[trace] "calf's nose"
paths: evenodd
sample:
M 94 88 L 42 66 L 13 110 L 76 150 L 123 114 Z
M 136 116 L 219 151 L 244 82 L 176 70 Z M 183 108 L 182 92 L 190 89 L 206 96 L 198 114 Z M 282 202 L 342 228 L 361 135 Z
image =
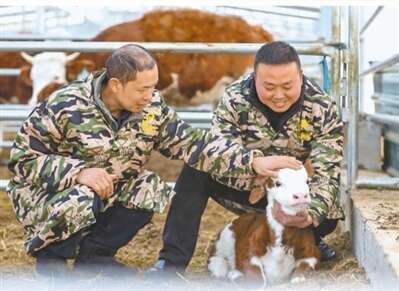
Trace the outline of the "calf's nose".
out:
M 310 197 L 309 193 L 297 193 L 293 194 L 293 198 L 295 203 L 296 204 L 310 203 Z

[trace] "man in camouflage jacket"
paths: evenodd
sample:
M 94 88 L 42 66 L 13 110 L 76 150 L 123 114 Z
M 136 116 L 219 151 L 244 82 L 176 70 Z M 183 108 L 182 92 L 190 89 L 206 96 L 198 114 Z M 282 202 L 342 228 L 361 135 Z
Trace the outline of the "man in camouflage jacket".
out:
M 45 272 L 54 267 L 49 262 L 58 262 L 75 257 L 79 246 L 79 253 L 75 263 L 88 263 L 96 258 L 112 258 L 118 249 L 128 243 L 141 227 L 149 222 L 154 212 L 161 212 L 174 194 L 173 190 L 154 173 L 143 169 L 152 151 L 157 150 L 170 159 L 182 159 L 190 166 L 222 176 L 241 178 L 255 177 L 256 173 L 252 167 L 253 159 L 262 160 L 261 151 L 244 149 L 239 143 L 222 141 L 203 130 L 193 128 L 178 118 L 175 112 L 166 105 L 159 92 L 154 88 L 158 80 L 158 72 L 154 59 L 142 48 L 131 44 L 117 50 L 107 61 L 106 70 L 89 76 L 86 81 L 77 81 L 55 92 L 45 101 L 35 108 L 18 133 L 11 152 L 10 170 L 15 174 L 9 183 L 7 191 L 12 202 L 18 221 L 24 226 L 27 236 L 26 246 L 28 253 L 36 257 L 38 270 Z M 117 263 L 111 260 L 100 260 L 98 264 Z
M 263 46 L 256 54 L 254 73 L 244 76 L 227 87 L 214 113 L 212 124 L 212 132 L 232 142 L 244 145 L 248 149 L 261 150 L 265 157 L 275 158 L 270 163 L 275 163 L 289 156 L 294 157 L 301 162 L 311 164 L 314 174 L 311 178 L 310 185 L 312 201 L 308 212 L 298 217 L 284 215 L 277 203 L 273 208 L 273 212 L 275 219 L 286 226 L 303 227 L 313 224 L 316 240 L 322 253 L 322 259 L 327 260 L 335 257 L 335 252 L 320 239 L 335 229 L 338 219 L 343 219 L 343 213 L 339 203 L 338 195 L 340 183 L 340 163 L 342 159 L 343 135 L 343 125 L 339 117 L 335 103 L 317 85 L 302 74 L 299 58 L 294 48 L 283 42 L 274 42 Z M 154 273 L 185 268 L 189 262 L 194 251 L 201 217 L 209 196 L 225 207 L 239 214 L 250 211 L 264 211 L 267 203 L 266 198 L 255 203 L 249 200 L 250 191 L 256 186 L 257 180 L 253 178 L 229 177 L 211 173 L 201 173 L 185 165 L 178 179 L 175 188 L 177 193 L 172 202 L 165 227 L 163 238 L 164 245 L 157 263 L 149 270 Z M 191 221 L 181 221 L 178 217 L 184 217 L 190 213 Z M 275 176 L 275 172 L 271 171 L 268 176 Z M 276 170 L 282 167 L 274 166 Z

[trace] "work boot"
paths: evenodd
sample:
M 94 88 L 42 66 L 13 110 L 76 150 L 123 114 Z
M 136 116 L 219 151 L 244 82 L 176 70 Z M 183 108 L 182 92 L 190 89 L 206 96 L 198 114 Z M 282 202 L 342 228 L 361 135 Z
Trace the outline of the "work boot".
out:
M 54 278 L 58 278 L 67 277 L 71 275 L 70 270 L 67 265 L 66 259 L 63 258 L 56 255 L 51 252 L 46 250 L 42 250 L 35 255 L 36 259 L 36 263 L 35 268 L 37 274 L 42 277 Z
M 123 277 L 128 279 L 135 277 L 135 270 L 119 262 L 112 256 L 104 256 L 92 254 L 89 256 L 84 256 L 80 255 L 75 259 L 74 270 L 76 275 L 88 277 L 102 276 L 112 278 L 119 278 Z
M 183 274 L 184 272 L 184 267 L 180 267 L 173 264 L 164 259 L 159 259 L 154 265 L 145 271 L 145 277 L 152 278 L 167 278 L 171 279 L 176 278 L 178 277 L 178 273 Z
M 327 244 L 322 240 L 320 240 L 319 244 L 318 242 L 318 247 L 321 253 L 321 261 L 328 261 L 332 260 L 336 257 L 336 253 L 334 249 L 333 249 Z

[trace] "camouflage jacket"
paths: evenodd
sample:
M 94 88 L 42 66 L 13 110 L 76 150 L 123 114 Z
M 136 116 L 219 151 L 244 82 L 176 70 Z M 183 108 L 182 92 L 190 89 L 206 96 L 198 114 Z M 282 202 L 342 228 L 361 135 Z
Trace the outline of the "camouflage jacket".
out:
M 28 249 L 38 250 L 52 240 L 65 239 L 71 234 L 94 223 L 95 219 L 90 210 L 94 192 L 84 185 L 77 185 L 76 178 L 81 169 L 91 167 L 104 168 L 110 174 L 116 174 L 119 178 L 115 183 L 115 193 L 108 199 L 104 201 L 104 210 L 117 200 L 128 207 L 135 207 L 160 212 L 164 209 L 174 192 L 157 174 L 142 169 L 152 151 L 156 150 L 171 159 L 182 159 L 189 165 L 198 169 L 225 176 L 248 178 L 256 175 L 251 165 L 255 150 L 245 150 L 240 144 L 229 143 L 229 147 L 224 146 L 224 141 L 212 136 L 208 131 L 193 128 L 179 118 L 175 112 L 165 104 L 158 91 L 154 92 L 151 103 L 139 113 L 134 113 L 119 127 L 101 100 L 100 95 L 104 74 L 94 76 L 90 75 L 86 81 L 75 82 L 53 93 L 49 98 L 34 109 L 17 134 L 11 153 L 9 168 L 15 175 L 10 181 L 7 191 L 11 199 L 18 219 L 28 231 Z M 76 222 L 69 223 L 60 230 L 60 220 L 62 216 L 67 220 L 72 217 Z
M 312 196 L 311 213 L 315 221 L 316 226 L 325 218 L 343 218 L 343 213 L 339 203 L 338 194 L 340 183 L 340 165 L 342 158 L 343 136 L 343 124 L 339 117 L 335 103 L 315 84 L 305 77 L 302 88 L 299 111 L 295 112 L 277 131 L 272 127 L 266 114 L 262 108 L 263 104 L 255 103 L 251 94 L 255 91 L 253 74 L 244 76 L 228 86 L 214 114 L 212 125 L 212 132 L 232 141 L 243 145 L 249 149 L 259 149 L 265 156 L 274 155 L 286 155 L 293 156 L 303 162 L 310 160 L 314 169 L 315 173 L 310 182 Z M 234 188 L 244 190 L 251 190 L 255 182 L 253 178 L 245 179 L 214 175 L 215 180 Z

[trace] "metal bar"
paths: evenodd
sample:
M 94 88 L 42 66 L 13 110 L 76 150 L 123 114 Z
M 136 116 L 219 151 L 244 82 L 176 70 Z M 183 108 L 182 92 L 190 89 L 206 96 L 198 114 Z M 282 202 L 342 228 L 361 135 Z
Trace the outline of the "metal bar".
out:
M 0 15 L 0 19 L 4 17 L 16 16 L 20 16 L 30 14 L 37 14 L 37 10 L 35 9 L 31 10 L 27 10 L 23 9 L 23 10 L 12 12 L 1 13 Z M 44 10 L 45 13 L 52 12 L 59 12 L 60 10 L 60 8 L 50 7 L 45 7 Z M 64 14 L 65 15 L 69 15 L 69 13 L 67 11 L 61 10 Z
M 382 62 L 372 66 L 368 69 L 360 73 L 359 77 L 363 77 L 368 74 L 382 71 L 398 63 L 399 63 L 399 53 L 393 56 Z
M 373 99 L 375 103 L 382 104 L 392 105 L 396 107 L 397 105 L 399 108 L 399 95 L 388 94 L 384 93 L 374 93 L 371 98 Z
M 280 7 L 292 9 L 303 11 L 307 11 L 311 12 L 320 13 L 320 8 L 304 6 L 282 6 L 278 5 L 275 7 Z
M 73 38 L 66 36 L 58 36 L 50 35 L 48 36 L 40 34 L 34 35 L 18 35 L 4 34 L 0 34 L 0 40 L 3 41 L 40 41 L 55 40 L 59 41 L 63 40 L 68 41 L 88 41 L 91 39 L 88 37 L 78 37 L 74 36 Z
M 0 179 L 0 190 L 5 190 L 8 184 L 8 180 Z
M 279 12 L 269 11 L 260 9 L 248 8 L 244 7 L 240 7 L 224 5 L 222 6 L 217 6 L 221 8 L 226 8 L 240 10 L 252 12 L 262 13 L 267 14 L 280 16 L 297 18 L 304 19 L 313 20 L 317 20 L 320 18 L 316 17 L 308 16 L 303 16 L 296 14 L 285 13 Z
M 340 103 L 340 90 L 341 68 L 341 50 L 336 50 L 333 54 L 331 61 L 331 77 L 332 83 L 331 92 L 332 98 L 338 103 L 340 110 L 342 106 Z M 331 23 L 332 29 L 332 42 L 341 42 L 341 20 L 340 22 L 341 14 L 341 8 L 338 6 L 334 6 L 332 9 L 332 25 Z
M 392 115 L 388 114 L 376 113 L 372 113 L 374 114 L 364 114 L 367 120 L 368 119 L 379 123 L 386 124 L 390 125 L 399 126 L 399 116 Z
M 30 42 L 16 41 L 14 42 L 0 41 L 0 51 L 25 51 L 34 52 L 53 51 L 76 52 L 110 52 L 130 42 L 70 42 L 66 41 L 48 42 Z M 133 42 L 136 44 L 140 45 L 153 52 L 172 53 L 240 53 L 244 54 L 255 53 L 264 43 L 175 43 L 143 42 Z M 323 55 L 330 56 L 326 49 L 324 45 L 316 45 L 314 46 L 303 46 L 297 48 L 298 53 L 304 55 Z
M 13 144 L 13 141 L 2 141 L 0 138 L 0 152 L 1 150 L 1 149 L 6 148 L 11 148 Z
M 358 55 L 359 57 L 359 36 L 358 23 L 359 7 L 351 6 L 350 5 L 348 18 L 349 32 L 348 36 L 349 40 L 348 61 L 348 97 L 350 113 L 348 131 L 348 186 L 350 190 L 356 188 L 356 183 L 358 171 L 358 132 L 359 110 L 358 106 L 359 90 L 358 74 L 359 70 Z
M 356 185 L 358 188 L 379 189 L 383 188 L 386 189 L 399 189 L 399 178 L 392 177 L 388 176 L 367 176 L 369 177 L 364 176 L 362 177 L 358 177 L 360 178 L 356 181 Z
M 362 36 L 367 29 L 372 23 L 378 15 L 382 10 L 385 7 L 383 6 L 378 6 L 372 15 L 362 28 L 361 28 L 360 32 L 360 36 Z
M 5 68 L 1 68 L 0 71 L 0 76 L 19 76 L 20 74 L 20 69 Z

